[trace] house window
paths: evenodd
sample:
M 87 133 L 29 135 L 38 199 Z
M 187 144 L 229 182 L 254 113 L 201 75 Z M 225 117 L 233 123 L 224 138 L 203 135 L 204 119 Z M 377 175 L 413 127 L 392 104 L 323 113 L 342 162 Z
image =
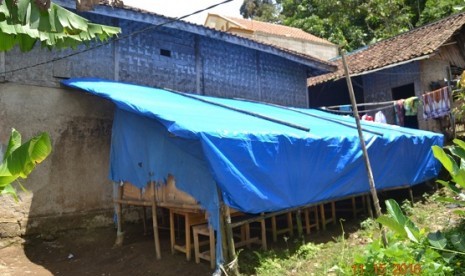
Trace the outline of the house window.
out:
M 160 55 L 168 57 L 171 57 L 171 51 L 166 49 L 160 49 Z

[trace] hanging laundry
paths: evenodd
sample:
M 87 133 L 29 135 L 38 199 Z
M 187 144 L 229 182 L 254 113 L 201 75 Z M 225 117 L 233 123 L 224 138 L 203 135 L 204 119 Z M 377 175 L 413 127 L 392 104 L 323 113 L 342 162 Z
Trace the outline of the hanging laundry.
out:
M 400 126 L 404 126 L 404 99 L 400 99 L 394 103 L 394 107 L 396 118 L 396 124 Z
M 386 124 L 387 122 L 386 123 L 386 118 L 383 112 L 382 111 L 378 111 L 375 115 L 374 122 L 382 123 Z
M 412 97 L 405 99 L 403 105 L 405 112 L 405 116 L 416 116 L 418 111 L 418 99 L 415 95 L 414 97 Z
M 344 105 L 339 107 L 339 111 L 352 112 L 352 107 L 349 105 Z
M 364 115 L 363 115 L 361 119 L 365 121 L 374 121 L 372 116 L 370 116 L 366 114 Z
M 450 111 L 450 93 L 448 87 L 443 87 L 443 88 L 426 93 L 422 95 L 422 100 L 424 108 L 423 109 L 423 117 L 426 121 L 426 119 L 438 118 L 449 115 Z

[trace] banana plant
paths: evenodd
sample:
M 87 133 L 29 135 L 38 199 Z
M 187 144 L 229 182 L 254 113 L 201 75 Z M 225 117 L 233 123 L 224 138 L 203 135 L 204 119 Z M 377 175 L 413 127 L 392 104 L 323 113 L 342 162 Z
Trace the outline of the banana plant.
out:
M 37 164 L 38 164 L 45 160 L 47 156 L 51 153 L 52 148 L 50 138 L 48 134 L 44 132 L 33 137 L 22 145 L 21 140 L 21 134 L 13 128 L 11 134 L 1 165 L 0 163 L 0 194 L 4 195 L 8 194 L 12 196 L 17 200 L 17 196 L 15 188 L 12 185 L 13 182 L 17 181 L 22 189 L 21 183 L 17 180 L 21 178 L 24 179 L 33 171 Z
M 453 140 L 454 145 L 445 147 L 450 153 L 449 155 L 443 148 L 436 146 L 432 146 L 433 153 L 436 159 L 438 159 L 449 173 L 452 181 L 437 180 L 437 182 L 449 188 L 455 195 L 455 197 L 440 197 L 439 200 L 459 205 L 460 206 L 465 206 L 465 194 L 462 192 L 465 188 L 465 142 L 458 139 Z M 465 211 L 461 210 L 454 211 L 460 215 L 465 215 Z M 455 155 L 460 161 L 458 165 L 454 157 Z
M 121 32 L 121 28 L 91 23 L 86 19 L 64 8 L 49 1 L 31 0 L 0 0 L 0 52 L 10 50 L 17 45 L 24 52 L 30 51 L 38 41 L 42 47 L 52 49 L 75 48 L 82 44 L 87 44 L 95 40 L 106 41 Z
M 415 243 L 419 243 L 421 239 L 420 231 L 412 221 L 405 215 L 400 207 L 396 201 L 391 199 L 385 201 L 387 211 L 388 215 L 382 215 L 376 220 L 383 225 L 391 229 L 394 233 L 402 238 L 407 238 Z

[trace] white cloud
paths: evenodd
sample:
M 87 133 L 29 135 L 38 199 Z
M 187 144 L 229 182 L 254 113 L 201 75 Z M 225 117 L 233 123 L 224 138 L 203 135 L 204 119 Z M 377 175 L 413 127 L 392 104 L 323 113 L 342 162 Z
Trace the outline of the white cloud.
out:
M 131 6 L 167 16 L 174 17 L 179 17 L 221 2 L 223 0 L 150 0 L 123 0 L 125 5 Z M 208 13 L 214 13 L 231 16 L 241 17 L 239 10 L 243 0 L 234 0 L 232 1 L 196 15 L 191 16 L 185 19 L 187 21 L 199 24 L 203 24 Z

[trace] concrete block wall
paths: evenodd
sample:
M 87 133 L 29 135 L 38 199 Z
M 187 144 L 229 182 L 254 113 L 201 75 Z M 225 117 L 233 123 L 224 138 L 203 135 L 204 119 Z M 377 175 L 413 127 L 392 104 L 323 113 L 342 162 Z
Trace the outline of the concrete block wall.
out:
M 264 59 L 260 53 L 260 77 L 262 101 L 289 106 L 306 107 L 308 106 L 308 98 L 306 82 L 302 82 L 301 79 L 306 79 L 306 75 L 303 66 L 299 66 L 281 58 L 270 55 Z
M 199 42 L 202 73 L 202 93 L 206 95 L 233 98 L 246 98 L 254 100 L 260 100 L 260 82 L 258 77 L 260 73 L 258 67 L 257 51 L 238 46 L 228 45 L 217 40 L 202 37 Z
M 0 198 L 0 237 L 14 236 L 46 230 L 51 231 L 74 227 L 106 225 L 112 223 L 112 188 L 108 179 L 109 155 L 113 105 L 105 100 L 60 87 L 59 80 L 71 77 L 94 77 L 191 92 L 224 97 L 238 97 L 296 106 L 306 106 L 306 68 L 277 56 L 203 37 L 197 37 L 191 33 L 164 28 L 154 30 L 67 58 L 48 63 L 52 59 L 62 57 L 71 51 L 50 51 L 38 48 L 28 53 L 24 53 L 14 50 L 0 56 L 0 81 L 0 144 L 6 144 L 12 127 L 16 128 L 27 138 L 40 131 L 46 131 L 51 135 L 53 143 L 53 153 L 24 183 L 30 192 L 21 194 L 22 201 L 17 204 L 8 198 Z M 125 30 L 125 34 L 148 27 L 146 24 L 97 16 L 89 19 L 99 23 L 119 25 Z M 35 65 L 41 62 L 45 64 L 14 72 L 7 73 L 16 69 Z M 161 49 L 170 51 L 170 56 L 162 55 Z M 85 45 L 78 48 L 83 51 Z
M 392 88 L 394 88 L 413 83 L 415 88 L 415 95 L 420 95 L 420 67 L 418 61 L 405 64 L 368 74 L 362 76 L 363 80 L 365 102 L 375 102 L 392 101 Z M 382 111 L 385 115 L 388 123 L 393 124 L 395 123 L 395 115 L 393 109 L 387 109 Z M 419 122 L 422 118 L 420 110 L 418 116 Z
M 154 30 L 147 31 L 129 38 L 120 40 L 117 45 L 117 57 L 119 66 L 116 78 L 121 81 L 162 88 L 167 88 L 182 91 L 194 92 L 196 89 L 196 72 L 194 35 L 189 33 L 176 31 L 166 28 L 158 28 Z M 123 31 L 122 37 L 134 32 L 151 27 L 151 25 L 125 20 L 120 20 L 120 26 Z M 165 56 L 161 53 L 166 50 Z

